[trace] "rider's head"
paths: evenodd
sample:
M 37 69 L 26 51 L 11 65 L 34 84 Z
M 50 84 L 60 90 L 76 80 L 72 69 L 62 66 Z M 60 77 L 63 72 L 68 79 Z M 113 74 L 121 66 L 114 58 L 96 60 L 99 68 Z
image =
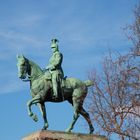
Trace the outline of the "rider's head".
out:
M 51 43 L 51 47 L 53 51 L 53 52 L 58 51 L 58 43 L 57 45 L 58 40 L 54 38 L 50 41 L 53 41 Z

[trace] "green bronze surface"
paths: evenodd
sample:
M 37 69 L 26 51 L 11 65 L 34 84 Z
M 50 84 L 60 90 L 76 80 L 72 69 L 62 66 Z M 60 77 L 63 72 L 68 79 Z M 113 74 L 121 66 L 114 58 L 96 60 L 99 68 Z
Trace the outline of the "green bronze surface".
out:
M 89 86 L 93 85 L 92 81 L 88 80 L 86 81 L 82 81 L 78 79 L 74 78 L 64 78 L 64 76 L 63 71 L 61 66 L 62 60 L 63 58 L 61 53 L 59 52 L 58 47 L 57 40 L 53 38 L 51 46 L 52 50 L 53 48 L 53 53 L 48 65 L 46 68 L 46 70 L 42 70 L 37 64 L 23 56 L 24 55 L 17 55 L 17 57 L 18 77 L 24 81 L 29 81 L 30 83 L 30 90 L 32 98 L 32 99 L 27 102 L 27 107 L 29 116 L 36 122 L 38 121 L 38 118 L 36 114 L 32 112 L 32 105 L 38 105 L 44 120 L 44 125 L 43 129 L 47 129 L 49 127 L 46 115 L 45 102 L 62 102 L 67 100 L 74 108 L 74 112 L 73 119 L 70 125 L 66 131 L 67 132 L 71 132 L 80 114 L 84 117 L 87 122 L 89 126 L 89 133 L 93 133 L 94 129 L 90 119 L 89 115 L 85 110 L 83 107 L 83 102 L 87 94 L 87 90 Z
M 53 52 L 53 53 L 49 61 L 49 65 L 47 65 L 46 69 L 49 70 L 49 71 L 51 74 L 52 86 L 53 84 L 52 88 L 53 86 L 53 94 L 54 98 L 58 98 L 58 94 L 60 87 L 59 89 L 61 82 L 61 81 L 64 76 L 63 71 L 61 65 L 63 60 L 63 56 L 59 51 L 57 41 L 58 43 L 57 39 L 52 39 L 51 47 Z

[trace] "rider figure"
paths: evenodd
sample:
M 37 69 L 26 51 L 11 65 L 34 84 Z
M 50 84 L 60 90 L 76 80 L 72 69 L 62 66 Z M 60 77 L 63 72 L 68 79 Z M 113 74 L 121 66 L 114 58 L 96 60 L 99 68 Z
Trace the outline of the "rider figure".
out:
M 60 88 L 60 84 L 62 79 L 64 76 L 64 74 L 61 66 L 63 58 L 63 55 L 59 52 L 58 45 L 58 40 L 54 38 L 55 39 L 50 40 L 52 41 L 51 44 L 51 48 L 53 52 L 53 53 L 49 61 L 49 65 L 45 68 L 47 69 L 50 71 L 52 78 L 53 92 L 53 96 L 56 100 L 58 97 L 58 93 Z

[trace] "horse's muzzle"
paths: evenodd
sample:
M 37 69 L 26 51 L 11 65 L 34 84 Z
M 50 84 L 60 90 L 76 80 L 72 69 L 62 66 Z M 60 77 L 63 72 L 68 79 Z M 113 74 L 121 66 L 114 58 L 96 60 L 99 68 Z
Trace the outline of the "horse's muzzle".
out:
M 21 79 L 25 79 L 27 77 L 23 75 L 19 75 L 17 76 Z

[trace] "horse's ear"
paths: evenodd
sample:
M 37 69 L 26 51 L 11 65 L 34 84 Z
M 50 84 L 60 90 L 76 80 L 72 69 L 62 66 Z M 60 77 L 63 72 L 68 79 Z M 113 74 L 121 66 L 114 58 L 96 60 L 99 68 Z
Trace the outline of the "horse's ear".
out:
M 17 53 L 17 59 L 21 58 L 25 58 L 23 54 L 19 55 Z
M 17 60 L 19 58 L 24 59 L 25 58 L 23 54 L 19 55 L 17 55 Z
M 17 59 L 20 58 L 20 55 L 17 54 L 16 57 Z
M 21 54 L 21 58 L 25 58 L 23 54 Z

